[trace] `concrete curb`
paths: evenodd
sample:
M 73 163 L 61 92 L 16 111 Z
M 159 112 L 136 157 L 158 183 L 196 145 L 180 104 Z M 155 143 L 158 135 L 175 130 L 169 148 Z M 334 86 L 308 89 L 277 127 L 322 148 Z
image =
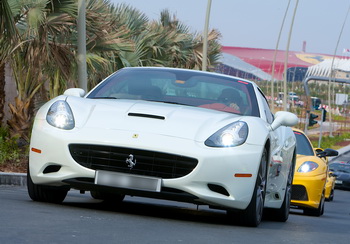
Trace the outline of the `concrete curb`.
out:
M 1 172 L 0 175 L 0 185 L 12 185 L 23 186 L 27 186 L 27 177 L 26 173 L 5 173 Z

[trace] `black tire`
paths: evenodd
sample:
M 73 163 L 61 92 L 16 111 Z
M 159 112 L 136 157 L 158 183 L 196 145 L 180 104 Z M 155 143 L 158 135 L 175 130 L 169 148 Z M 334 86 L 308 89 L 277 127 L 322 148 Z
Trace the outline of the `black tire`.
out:
M 334 200 L 334 189 L 332 189 L 330 194 L 329 198 L 324 199 L 327 201 L 329 201 L 329 202 Z
M 296 153 L 294 152 L 293 158 L 292 160 L 290 169 L 287 181 L 285 194 L 283 203 L 282 204 L 281 208 L 277 209 L 268 209 L 269 214 L 273 219 L 273 220 L 281 222 L 285 222 L 288 220 L 289 216 L 290 208 L 292 193 L 292 185 L 294 174 L 296 158 Z
M 123 201 L 125 195 L 114 193 L 99 191 L 90 191 L 90 193 L 91 197 L 95 199 L 102 200 L 105 202 L 112 203 L 117 203 Z
M 266 192 L 267 170 L 267 155 L 268 155 L 266 147 L 263 152 L 256 181 L 255 187 L 252 198 L 250 203 L 246 209 L 235 214 L 234 212 L 232 215 L 238 218 L 239 224 L 252 227 L 257 227 L 260 223 L 262 219 Z
M 28 167 L 27 174 L 27 185 L 28 193 L 30 197 L 33 201 L 45 202 L 54 203 L 62 203 L 64 200 L 69 190 L 69 188 L 65 187 L 57 187 L 40 185 L 34 184 L 32 180 L 30 174 L 29 169 Z
M 331 192 L 329 199 L 329 201 L 333 201 L 334 199 L 334 189 L 332 189 Z
M 324 208 L 325 198 L 324 193 L 323 191 L 321 198 L 319 206 L 317 209 L 305 208 L 303 211 L 304 214 L 306 215 L 319 217 L 323 215 L 324 213 Z

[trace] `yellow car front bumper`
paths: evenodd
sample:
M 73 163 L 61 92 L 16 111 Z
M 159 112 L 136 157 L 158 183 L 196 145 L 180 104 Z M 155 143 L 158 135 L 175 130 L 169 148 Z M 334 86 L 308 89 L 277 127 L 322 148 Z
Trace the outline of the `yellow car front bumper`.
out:
M 296 175 L 294 177 L 292 188 L 292 196 L 291 205 L 296 206 L 303 208 L 318 208 L 322 198 L 322 194 L 324 194 L 324 192 L 326 181 L 326 176 L 323 174 L 319 175 L 313 176 L 312 177 L 308 176 L 304 176 Z

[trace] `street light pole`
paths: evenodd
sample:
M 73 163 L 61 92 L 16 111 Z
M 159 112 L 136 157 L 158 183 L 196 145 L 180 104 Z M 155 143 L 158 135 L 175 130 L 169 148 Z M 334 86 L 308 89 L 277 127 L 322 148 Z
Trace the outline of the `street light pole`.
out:
M 277 41 L 276 40 L 276 45 L 274 53 L 272 68 L 271 83 L 271 100 L 272 98 L 271 106 L 271 110 L 274 114 L 274 84 L 275 78 L 274 80 L 275 70 L 275 66 L 277 53 L 280 40 L 282 31 L 284 26 L 285 21 L 290 4 L 291 0 L 289 0 L 283 19 L 280 29 Z
M 209 21 L 211 5 L 211 0 L 208 0 L 207 7 L 206 15 L 205 20 L 203 43 L 203 49 L 202 66 L 202 70 L 205 71 L 207 70 L 207 62 L 208 38 Z
M 292 32 L 294 21 L 298 5 L 299 1 L 300 0 L 297 0 L 296 3 L 294 10 L 293 16 L 289 32 L 288 40 L 285 57 L 284 70 L 284 96 L 283 98 L 284 110 L 287 111 L 287 65 L 288 61 L 289 49 Z
M 87 74 L 86 53 L 86 22 L 85 24 L 86 16 L 86 5 L 85 0 L 78 0 L 78 18 L 77 22 L 78 42 L 78 54 L 77 58 L 78 64 L 78 83 L 79 87 L 83 89 L 87 92 Z

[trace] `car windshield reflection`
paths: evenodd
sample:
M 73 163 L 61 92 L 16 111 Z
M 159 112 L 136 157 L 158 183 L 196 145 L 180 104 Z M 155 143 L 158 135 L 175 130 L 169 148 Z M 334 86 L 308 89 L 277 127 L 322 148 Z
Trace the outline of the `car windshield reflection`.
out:
M 232 77 L 218 77 L 208 73 L 193 71 L 191 72 L 174 69 L 150 70 L 141 68 L 132 70 L 124 69 L 113 74 L 89 94 L 87 98 L 125 99 L 142 100 L 185 105 L 217 110 L 237 114 L 260 117 L 257 102 L 252 84 Z
M 313 156 L 314 154 L 313 148 L 311 147 L 310 143 L 306 137 L 301 133 L 296 131 L 294 131 L 295 136 L 297 141 L 297 154 L 309 156 Z

